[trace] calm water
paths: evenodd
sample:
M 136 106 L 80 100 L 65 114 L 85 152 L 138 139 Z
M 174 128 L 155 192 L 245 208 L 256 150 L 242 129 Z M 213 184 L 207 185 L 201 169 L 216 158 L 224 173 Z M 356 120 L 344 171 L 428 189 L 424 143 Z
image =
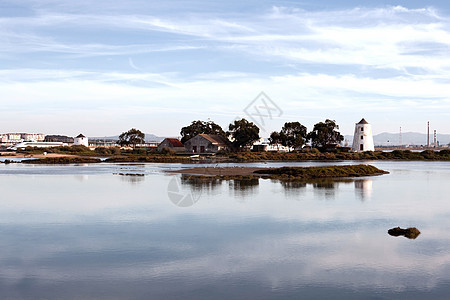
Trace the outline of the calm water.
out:
M 450 162 L 372 162 L 375 166 L 390 171 L 389 175 L 347 181 L 285 184 L 269 180 L 199 183 L 186 176 L 165 174 L 165 170 L 191 166 L 178 164 L 110 164 L 63 166 L 0 165 L 0 299 L 301 299 L 425 299 L 447 299 L 450 291 Z M 423 233 L 415 240 L 389 236 L 386 230 L 397 226 L 406 227 L 415 226 Z M 281 166 L 287 163 L 246 164 L 246 166 Z M 321 163 L 291 163 L 290 165 L 317 165 Z

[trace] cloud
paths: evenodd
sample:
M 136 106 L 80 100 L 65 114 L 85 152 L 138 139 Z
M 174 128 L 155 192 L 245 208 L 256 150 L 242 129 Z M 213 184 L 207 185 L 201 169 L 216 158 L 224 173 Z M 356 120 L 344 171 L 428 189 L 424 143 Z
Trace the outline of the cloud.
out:
M 78 110 L 126 112 L 129 104 L 130 117 L 137 106 L 144 111 L 189 111 L 200 116 L 216 115 L 225 119 L 240 114 L 247 101 L 251 101 L 262 89 L 277 100 L 289 119 L 300 116 L 311 119 L 335 113 L 337 118 L 346 119 L 351 110 L 398 113 L 407 110 L 409 119 L 424 109 L 435 115 L 449 108 L 450 60 L 447 54 L 450 43 L 449 18 L 433 8 L 413 9 L 397 6 L 378 8 L 359 8 L 329 11 L 309 11 L 297 8 L 273 7 L 260 14 L 250 13 L 212 13 L 206 12 L 188 13 L 182 18 L 161 10 L 147 15 L 138 10 L 110 11 L 98 15 L 91 11 L 37 10 L 26 16 L 0 17 L 0 56 L 5 63 L 0 75 L 3 81 L 0 87 L 4 99 L 9 99 L 6 107 L 14 112 L 23 104 L 29 105 L 29 114 L 50 108 L 69 111 L 75 109 L 73 103 L 84 104 Z

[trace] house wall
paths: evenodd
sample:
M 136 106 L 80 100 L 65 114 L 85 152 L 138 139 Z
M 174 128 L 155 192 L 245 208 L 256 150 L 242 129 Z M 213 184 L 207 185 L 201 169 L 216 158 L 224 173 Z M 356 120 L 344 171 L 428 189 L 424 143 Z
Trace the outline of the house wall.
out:
M 220 149 L 219 147 L 213 144 L 208 140 L 203 137 L 199 135 L 185 142 L 185 146 L 186 152 L 191 153 L 202 153 L 201 151 L 202 147 L 204 147 L 204 151 L 203 153 L 215 153 L 219 151 Z M 195 150 L 196 147 L 196 152 Z

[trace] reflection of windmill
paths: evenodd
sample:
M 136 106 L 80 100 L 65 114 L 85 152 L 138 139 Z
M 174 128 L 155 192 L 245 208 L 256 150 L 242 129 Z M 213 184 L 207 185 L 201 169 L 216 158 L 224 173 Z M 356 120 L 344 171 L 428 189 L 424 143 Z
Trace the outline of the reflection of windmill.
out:
M 370 198 L 372 194 L 372 179 L 363 179 L 361 180 L 355 180 L 355 192 L 360 196 L 362 201 L 363 201 Z

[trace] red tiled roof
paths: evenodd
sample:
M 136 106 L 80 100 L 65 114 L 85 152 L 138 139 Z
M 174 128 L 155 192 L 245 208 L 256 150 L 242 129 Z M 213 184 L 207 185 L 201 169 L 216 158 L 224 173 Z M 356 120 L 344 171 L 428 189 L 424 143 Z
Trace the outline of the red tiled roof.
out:
M 166 138 L 167 141 L 174 147 L 184 147 L 183 143 L 181 143 L 181 141 L 177 139 L 173 138 Z

